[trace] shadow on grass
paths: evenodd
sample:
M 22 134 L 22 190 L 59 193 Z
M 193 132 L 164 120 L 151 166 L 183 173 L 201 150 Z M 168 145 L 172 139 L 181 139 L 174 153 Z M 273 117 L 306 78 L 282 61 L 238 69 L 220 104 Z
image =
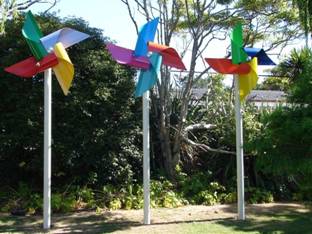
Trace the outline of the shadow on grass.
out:
M 310 209 L 305 212 L 300 211 L 296 211 L 296 207 L 294 207 L 287 205 L 280 205 L 276 206 L 270 207 L 265 208 L 260 206 L 253 210 L 251 205 L 247 210 L 248 215 L 246 221 L 232 220 L 221 220 L 214 223 L 228 227 L 231 227 L 233 230 L 243 232 L 257 232 L 265 234 L 274 234 L 279 233 L 288 234 L 312 234 L 312 210 Z M 230 210 L 224 210 L 224 212 L 229 212 Z M 233 208 L 230 208 L 231 212 Z
M 111 218 L 109 212 L 103 216 L 99 215 L 74 216 L 70 215 L 54 216 L 51 221 L 56 225 L 54 227 L 52 224 L 51 231 L 73 233 L 77 232 L 84 233 L 111 233 L 115 231 L 120 231 L 129 229 L 132 227 L 145 226 L 141 223 L 132 221 L 122 218 L 117 218 L 115 217 Z M 16 217 L 18 216 L 3 215 L 3 213 L 0 217 L 0 233 L 4 232 L 8 232 L 12 233 L 17 232 L 30 233 L 34 233 L 43 232 L 42 225 L 42 217 L 38 216 Z M 233 218 L 216 218 L 212 219 L 189 220 L 181 221 L 159 222 L 152 222 L 152 225 L 157 226 L 167 225 L 174 224 L 180 224 L 214 222 L 218 221 L 233 220 Z
M 133 226 L 137 226 L 142 225 L 138 222 L 134 222 L 126 219 L 120 218 L 111 218 L 109 212 L 108 214 L 102 215 L 93 214 L 81 216 L 75 214 L 63 215 L 54 215 L 51 220 L 52 224 L 51 228 L 51 232 L 55 231 L 58 233 L 63 232 L 72 233 L 76 232 L 85 233 L 110 233 L 118 230 L 119 231 L 128 229 Z M 31 233 L 39 233 L 44 231 L 42 228 L 42 216 L 29 216 L 23 217 L 13 216 L 6 214 L 0 214 L 0 233 L 6 232 L 12 233 L 16 232 Z

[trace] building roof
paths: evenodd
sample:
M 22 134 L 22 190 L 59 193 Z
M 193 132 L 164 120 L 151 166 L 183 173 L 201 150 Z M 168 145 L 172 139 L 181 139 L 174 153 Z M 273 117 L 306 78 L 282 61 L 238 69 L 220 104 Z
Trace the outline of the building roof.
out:
M 193 88 L 191 94 L 193 100 L 200 100 L 203 96 L 207 94 L 207 88 Z
M 268 90 L 252 90 L 250 94 L 247 96 L 246 100 L 252 102 L 285 102 L 287 94 L 286 93 L 282 91 Z M 207 93 L 207 89 L 203 88 L 194 88 L 196 89 L 192 89 L 192 99 L 195 100 L 199 100 Z
M 286 101 L 286 98 L 287 94 L 286 93 L 282 91 L 268 90 L 252 90 L 250 94 L 247 96 L 246 100 L 252 102 L 282 102 Z

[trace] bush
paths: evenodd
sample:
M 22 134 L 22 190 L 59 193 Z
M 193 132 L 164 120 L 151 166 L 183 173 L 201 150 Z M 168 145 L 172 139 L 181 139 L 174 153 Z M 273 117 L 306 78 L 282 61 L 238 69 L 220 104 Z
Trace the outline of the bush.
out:
M 247 202 L 252 203 L 250 204 L 263 203 L 270 203 L 274 202 L 274 198 L 272 193 L 270 191 L 266 191 L 258 188 L 247 188 L 246 191 L 246 197 Z
M 51 200 L 51 207 L 53 212 L 58 212 L 65 213 L 73 211 L 75 207 L 76 203 L 75 195 L 73 194 L 68 194 L 52 193 Z
M 237 202 L 237 193 L 235 192 L 229 192 L 231 193 L 223 194 L 222 195 L 222 203 L 233 203 Z
M 142 209 L 144 202 L 142 185 L 138 184 L 129 184 L 126 186 L 123 185 L 119 186 L 107 185 L 103 186 L 102 190 L 95 190 L 85 186 L 81 188 L 78 186 L 71 188 L 66 188 L 65 192 L 55 191 L 52 192 L 51 206 L 53 212 L 59 212 L 64 213 L 82 209 L 83 208 L 94 209 L 98 212 L 104 209 L 116 210 L 117 209 Z M 162 177 L 161 180 L 151 180 L 150 194 L 151 196 L 151 207 L 155 208 L 159 207 L 174 208 L 189 204 L 208 205 L 213 205 L 223 203 L 232 203 L 236 201 L 236 192 L 230 192 L 226 191 L 225 187 L 216 182 L 211 182 L 205 187 L 201 180 L 196 182 L 194 187 L 190 185 L 180 188 L 180 192 L 172 183 Z M 33 214 L 42 212 L 42 194 L 31 192 L 31 189 L 25 184 L 21 183 L 19 187 L 16 191 L 12 192 L 12 196 L 6 195 L 2 192 L 7 198 L 2 203 L 1 212 L 11 212 L 15 214 Z M 248 188 L 246 191 L 247 202 L 254 203 L 273 202 L 273 197 L 272 193 L 267 191 L 256 188 Z M 196 194 L 191 194 L 191 188 L 196 188 Z M 201 178 L 203 174 L 195 176 L 195 178 Z M 299 197 L 300 193 L 296 198 L 301 200 L 303 196 Z M 311 191 L 311 190 L 307 190 L 306 197 Z M 188 191 L 188 197 L 185 196 L 185 191 Z
M 1 211 L 6 212 L 11 212 L 12 214 L 23 215 L 29 213 L 29 214 L 33 214 L 42 210 L 42 206 L 43 202 L 42 196 L 40 194 L 33 191 L 24 183 L 20 182 L 17 189 L 16 190 L 12 189 L 6 193 L 6 199 L 7 200 L 3 201 L 3 205 L 1 209 Z

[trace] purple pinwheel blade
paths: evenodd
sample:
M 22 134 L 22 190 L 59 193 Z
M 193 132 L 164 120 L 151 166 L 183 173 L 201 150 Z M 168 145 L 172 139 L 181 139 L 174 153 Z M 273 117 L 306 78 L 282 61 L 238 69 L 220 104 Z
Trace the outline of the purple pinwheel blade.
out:
M 114 60 L 116 60 L 118 63 L 130 66 L 136 68 L 144 69 L 148 69 L 150 65 L 150 63 L 148 57 L 137 57 L 133 56 L 134 51 L 132 50 L 117 46 L 111 43 L 107 43 L 106 47 L 112 56 Z

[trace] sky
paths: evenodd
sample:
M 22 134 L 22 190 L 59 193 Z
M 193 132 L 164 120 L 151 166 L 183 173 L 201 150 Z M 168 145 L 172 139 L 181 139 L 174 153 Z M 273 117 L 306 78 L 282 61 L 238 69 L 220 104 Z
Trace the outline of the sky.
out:
M 58 16 L 65 17 L 73 16 L 82 18 L 88 22 L 90 26 L 102 29 L 105 36 L 107 36 L 116 41 L 120 46 L 130 47 L 135 44 L 136 36 L 135 28 L 128 15 L 128 11 L 125 5 L 119 0 L 60 0 L 58 4 L 50 11 L 56 12 Z M 30 8 L 33 13 L 37 13 L 46 9 L 48 5 L 46 4 L 35 4 Z
M 52 12 L 56 12 L 59 17 L 68 17 L 72 16 L 79 17 L 87 21 L 91 27 L 102 28 L 104 36 L 108 36 L 110 39 L 115 40 L 118 45 L 131 49 L 134 49 L 137 37 L 135 28 L 128 14 L 128 10 L 125 4 L 120 1 L 122 0 L 60 0 L 56 6 L 49 11 Z M 230 43 L 229 42 L 215 43 L 211 43 L 207 49 L 207 57 L 223 57 L 226 53 L 226 46 Z M 34 13 L 38 13 L 44 11 L 48 8 L 49 4 L 35 4 L 29 9 Z M 207 65 L 204 61 L 199 61 L 195 70 L 200 71 L 204 70 Z M 138 12 L 135 16 L 139 25 L 143 25 L 146 21 Z M 183 48 L 180 42 L 176 41 L 171 44 L 172 47 L 176 48 L 178 52 L 181 52 L 178 47 Z M 187 68 L 190 62 L 190 54 L 186 54 L 183 60 Z
M 118 45 L 132 49 L 134 49 L 137 35 L 133 24 L 130 19 L 126 5 L 121 2 L 121 0 L 60 0 L 59 3 L 50 11 L 56 12 L 59 17 L 68 17 L 72 16 L 79 17 L 88 22 L 90 26 L 102 29 L 104 36 L 108 36 L 110 39 L 115 40 Z M 212 43 L 206 50 L 203 55 L 203 57 L 224 57 L 226 54 L 226 49 L 229 44 L 229 40 Z M 35 4 L 30 8 L 33 13 L 38 13 L 47 9 L 48 5 L 46 4 Z M 203 62 L 199 60 L 196 70 L 199 71 L 204 70 L 205 66 L 208 66 Z M 141 25 L 145 23 L 144 19 L 139 19 L 139 12 L 135 16 L 139 24 Z M 259 73 L 262 74 L 269 67 L 259 67 Z M 189 65 L 189 60 L 187 56 L 183 59 L 187 68 Z M 176 41 L 172 46 L 177 48 L 179 53 L 179 46 Z M 278 58 L 273 57 L 274 62 L 278 62 Z
M 122 0 L 60 0 L 59 3 L 50 11 L 56 12 L 59 17 L 68 17 L 73 16 L 82 18 L 88 22 L 90 26 L 102 29 L 104 35 L 109 37 L 117 42 L 118 45 L 133 49 L 135 45 L 137 36 L 136 33 L 135 28 L 128 14 L 127 6 L 120 1 Z M 230 42 L 222 42 L 220 43 L 213 43 L 208 47 L 207 51 L 210 57 L 223 57 L 226 52 L 226 47 Z M 30 8 L 33 13 L 38 13 L 47 9 L 48 4 L 35 4 Z M 135 17 L 138 21 L 138 25 L 143 25 L 146 21 L 137 13 Z M 176 42 L 173 46 L 178 46 Z

